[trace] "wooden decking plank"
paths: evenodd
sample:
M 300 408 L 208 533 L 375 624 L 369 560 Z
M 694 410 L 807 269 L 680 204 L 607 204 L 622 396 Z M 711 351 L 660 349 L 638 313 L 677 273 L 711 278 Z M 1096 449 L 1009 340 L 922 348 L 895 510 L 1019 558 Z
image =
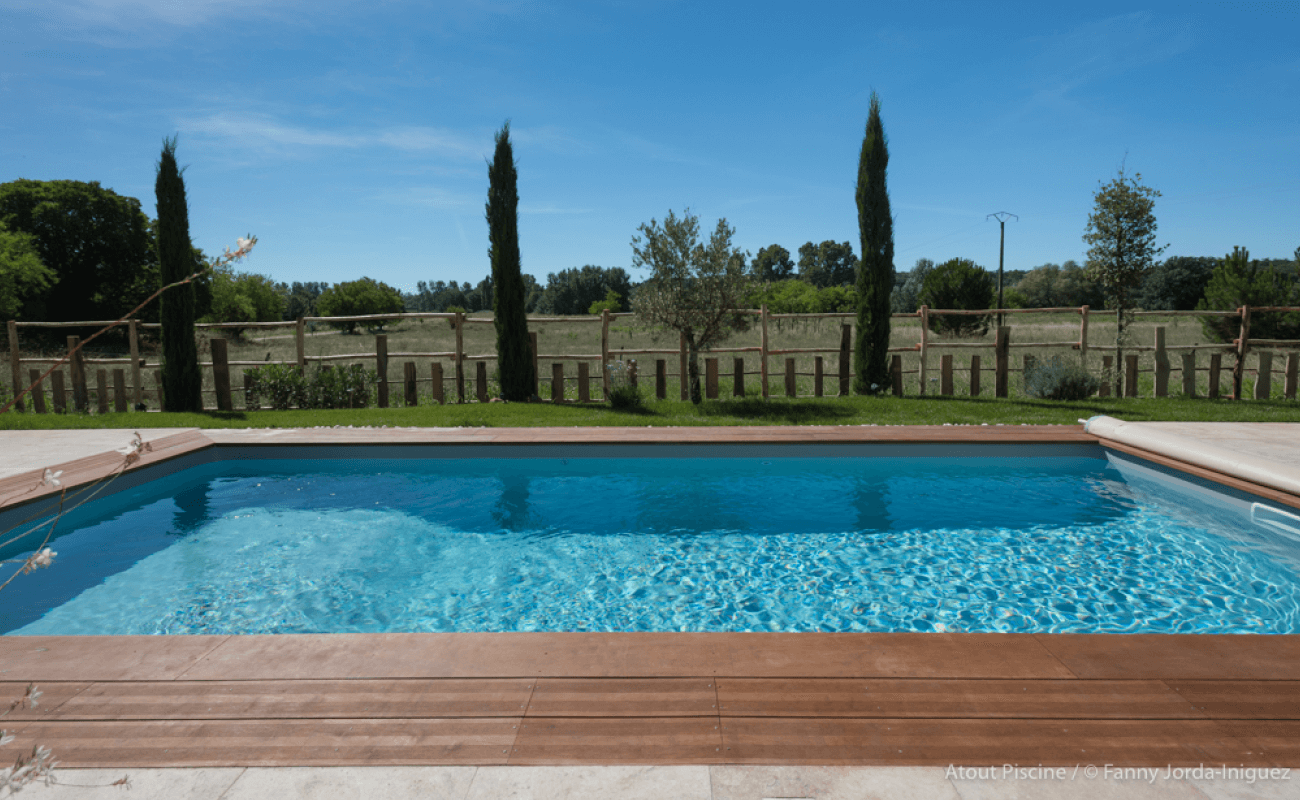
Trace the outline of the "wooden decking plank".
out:
M 8 681 L 100 681 L 123 680 L 169 680 L 179 677 L 230 637 L 222 635 L 158 636 L 0 636 L 0 679 Z
M 37 742 L 51 749 L 63 767 L 98 768 L 232 766 L 380 766 L 385 765 L 504 764 L 518 732 L 519 718 L 477 719 L 343 720 L 225 720 L 193 721 L 33 722 L 16 740 L 0 749 L 0 763 L 9 763 Z
M 524 714 L 533 682 L 517 679 L 443 680 L 411 679 L 391 680 L 98 682 L 47 715 L 46 719 L 75 720 L 331 719 L 369 719 L 507 717 Z
M 525 715 L 530 720 L 536 717 L 684 717 L 708 716 L 716 718 L 718 713 L 715 682 L 712 678 L 691 678 L 616 679 L 602 678 L 538 678 Z
M 588 764 L 706 764 L 722 762 L 721 740 L 717 719 L 708 717 L 686 718 L 535 718 L 529 717 L 524 720 L 510 754 L 509 765 Z
M 930 633 L 741 633 L 713 635 L 724 638 L 730 654 L 722 672 L 713 674 L 741 677 L 884 677 L 909 678 L 1069 678 L 1074 677 L 1032 634 Z
M 0 681 L 0 714 L 9 708 L 11 703 L 25 696 L 27 686 L 33 683 L 40 696 L 36 699 L 34 707 L 15 707 L 7 714 L 0 718 L 0 728 L 14 729 L 14 722 L 39 720 L 48 717 L 68 701 L 92 685 L 88 682 L 71 682 L 37 681 L 16 682 Z
M 1192 704 L 1159 681 L 1005 680 L 811 679 L 750 679 L 722 677 L 718 679 L 718 712 L 725 717 L 971 718 L 1106 719 L 1204 719 Z
M 1078 677 L 1088 679 L 1257 680 L 1300 680 L 1300 635 L 1247 635 L 1151 634 L 1106 635 L 1102 634 L 1032 634 L 1036 639 Z
M 1011 764 L 1061 766 L 1092 763 L 1132 766 L 1265 763 L 1252 749 L 1210 720 L 1048 720 L 948 719 L 722 718 L 721 727 L 727 763 L 926 766 Z
M 1300 681 L 1271 680 L 1261 681 L 1181 681 L 1167 680 L 1166 684 L 1210 719 L 1300 720 Z
M 1245 762 L 1258 764 L 1261 759 L 1272 765 L 1281 767 L 1300 768 L 1300 721 L 1251 720 L 1247 721 L 1215 721 L 1224 732 L 1249 746 L 1254 760 Z M 1237 762 L 1227 761 L 1228 766 L 1235 766 Z

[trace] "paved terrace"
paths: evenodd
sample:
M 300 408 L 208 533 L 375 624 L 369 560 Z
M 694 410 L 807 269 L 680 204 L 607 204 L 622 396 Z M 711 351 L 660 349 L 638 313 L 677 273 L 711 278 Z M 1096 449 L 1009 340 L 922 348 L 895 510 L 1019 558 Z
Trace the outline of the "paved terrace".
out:
M 1165 774 L 1168 767 L 1300 767 L 1300 637 L 987 634 L 509 633 L 150 637 L 0 637 L 0 698 L 17 697 L 30 680 L 45 692 L 37 709 L 19 711 L 4 721 L 18 739 L 0 750 L 3 763 L 39 742 L 55 750 L 67 783 L 107 783 L 130 774 L 133 798 L 428 797 L 935 798 L 1020 797 L 1300 797 L 1300 776 L 1247 783 L 1245 774 Z M 318 429 L 299 431 L 141 430 L 154 447 L 141 466 L 219 444 L 510 442 L 1098 441 L 1081 426 L 867 427 L 647 429 Z M 1245 453 L 1273 464 L 1284 478 L 1300 468 L 1300 425 L 1146 423 L 1162 453 L 1115 440 L 1102 442 L 1239 488 L 1252 486 L 1238 476 L 1208 468 Z M 43 467 L 60 460 L 65 485 L 92 479 L 119 464 L 126 431 L 0 432 L 7 477 L 0 473 L 0 498 L 32 499 Z M 1007 780 L 1002 764 L 1065 766 L 1067 778 Z M 120 797 L 119 790 L 31 787 L 23 797 Z M 1160 768 L 1158 776 L 1086 772 L 1109 765 Z M 1276 488 L 1255 488 L 1261 494 L 1300 508 L 1300 497 Z M 954 776 L 949 764 L 997 768 L 980 776 Z

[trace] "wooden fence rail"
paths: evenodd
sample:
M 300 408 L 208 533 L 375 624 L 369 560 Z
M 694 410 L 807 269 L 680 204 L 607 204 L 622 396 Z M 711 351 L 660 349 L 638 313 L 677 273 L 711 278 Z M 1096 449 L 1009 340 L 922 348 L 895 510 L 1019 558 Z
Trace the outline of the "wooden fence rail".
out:
M 216 409 L 233 410 L 232 369 L 278 364 L 305 368 L 310 361 L 326 369 L 331 362 L 374 360 L 378 406 L 389 406 L 389 359 L 402 359 L 401 398 L 408 406 L 418 402 L 418 384 L 431 384 L 434 403 L 446 402 L 445 379 L 453 380 L 457 403 L 467 402 L 465 362 L 475 363 L 474 396 L 481 402 L 488 400 L 487 362 L 496 360 L 496 353 L 465 353 L 465 326 L 492 323 L 492 317 L 467 317 L 464 312 L 422 312 L 340 317 L 305 317 L 288 321 L 257 323 L 203 323 L 196 328 L 294 328 L 295 360 L 230 361 L 225 338 L 210 338 L 211 359 L 200 366 L 212 370 Z M 1197 373 L 1209 373 L 1207 397 L 1219 397 L 1223 352 L 1232 352 L 1232 398 L 1241 398 L 1248 353 L 1257 350 L 1255 399 L 1270 397 L 1273 372 L 1280 371 L 1285 399 L 1296 400 L 1300 341 L 1249 338 L 1251 314 L 1300 311 L 1300 307 L 1243 307 L 1233 311 L 1129 311 L 1134 317 L 1185 316 L 1239 318 L 1240 334 L 1229 344 L 1166 345 L 1165 328 L 1157 325 L 1152 345 L 1125 344 L 1121 386 L 1110 386 L 1112 355 L 1103 355 L 1102 395 L 1136 396 L 1139 373 L 1153 373 L 1153 397 L 1167 397 L 1173 364 L 1170 351 L 1180 351 L 1181 393 L 1197 396 Z M 930 378 L 932 350 L 993 349 L 994 395 L 1001 398 L 1009 395 L 1009 373 L 1031 369 L 1036 357 L 1025 355 L 1022 368 L 1011 367 L 1010 349 L 1070 348 L 1086 364 L 1089 351 L 1116 352 L 1116 346 L 1089 342 L 1088 320 L 1092 315 L 1113 316 L 1114 312 L 1088 308 L 1003 309 L 1002 314 L 1074 313 L 1079 315 L 1078 337 L 1069 341 L 1014 342 L 1009 324 L 996 329 L 993 343 L 932 340 L 928 324 L 937 316 L 991 315 L 993 310 L 938 310 L 922 306 L 917 312 L 891 315 L 897 319 L 919 319 L 919 341 L 912 346 L 890 347 L 892 393 L 902 396 L 905 375 L 917 375 L 917 394 L 926 395 L 935 381 L 939 395 L 953 395 L 955 372 L 967 372 L 971 397 L 981 394 L 981 355 L 971 355 L 969 367 L 957 367 L 953 352 L 939 352 L 939 378 Z M 825 397 L 826 355 L 838 355 L 838 394 L 845 397 L 850 392 L 853 324 L 841 324 L 838 348 L 773 347 L 769 320 L 854 319 L 855 313 L 773 314 L 765 307 L 740 311 L 759 318 L 759 346 L 715 347 L 701 354 L 703 391 L 709 399 L 719 396 L 719 354 L 759 353 L 759 378 L 762 397 L 770 397 L 769 358 L 783 357 L 784 396 L 796 397 L 798 376 L 813 378 L 813 397 Z M 602 365 L 631 356 L 677 356 L 676 373 L 667 372 L 668 358 L 655 359 L 655 393 L 666 398 L 668 378 L 677 377 L 682 399 L 688 399 L 688 350 L 684 334 L 675 348 L 611 348 L 610 321 L 637 315 L 604 311 L 600 316 L 528 318 L 535 322 L 575 321 L 601 323 L 600 353 L 538 354 L 537 332 L 530 333 L 536 383 L 533 391 L 540 394 L 541 360 L 550 361 L 551 401 L 566 403 L 564 387 L 570 380 L 578 383 L 578 402 L 590 402 L 590 361 L 600 363 L 602 398 L 609 397 L 609 373 Z M 388 352 L 386 334 L 375 335 L 375 352 L 308 356 L 306 349 L 307 324 L 397 321 L 408 319 L 446 319 L 454 333 L 454 349 L 434 352 Z M 53 410 L 90 410 L 87 365 L 129 365 L 129 387 L 124 369 L 113 369 L 111 393 L 115 410 L 141 406 L 148 391 L 143 384 L 138 332 L 161 326 L 132 319 L 127 325 L 130 358 L 85 358 L 78 350 L 68 362 L 68 374 L 56 369 L 47 376 Z M 7 323 L 11 382 L 15 390 L 32 387 L 29 397 L 16 403 L 14 409 L 47 412 L 41 371 L 30 368 L 30 381 L 22 380 L 22 365 L 58 363 L 59 358 L 20 356 L 20 328 L 92 328 L 112 321 Z M 107 412 L 110 391 L 106 369 L 95 371 L 96 410 Z M 733 395 L 744 396 L 744 358 L 733 358 Z M 919 358 L 917 369 L 903 370 L 901 353 L 915 353 Z M 798 356 L 813 356 L 813 372 L 797 372 Z M 416 359 L 432 362 L 428 380 L 419 379 Z M 1287 350 L 1284 367 L 1274 370 L 1272 350 Z M 1139 369 L 1138 353 L 1153 353 L 1153 367 Z M 161 375 L 155 368 L 153 396 L 161 404 Z M 563 362 L 577 362 L 578 377 L 566 377 Z M 1209 366 L 1199 367 L 1196 356 L 1202 350 L 1211 352 Z M 449 361 L 455 370 L 446 379 L 440 359 Z M 68 336 L 68 352 L 76 351 L 80 337 Z M 251 386 L 246 379 L 242 390 L 247 398 Z

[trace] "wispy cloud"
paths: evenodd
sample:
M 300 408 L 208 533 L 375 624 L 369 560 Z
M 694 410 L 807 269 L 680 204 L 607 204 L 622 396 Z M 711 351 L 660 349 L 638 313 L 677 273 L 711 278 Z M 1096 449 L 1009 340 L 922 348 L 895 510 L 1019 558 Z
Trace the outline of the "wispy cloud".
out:
M 342 149 L 355 150 L 386 148 L 408 152 L 425 153 L 461 161 L 482 158 L 486 150 L 481 137 L 474 137 L 442 128 L 418 126 L 403 126 L 375 129 L 313 127 L 285 122 L 271 114 L 245 111 L 220 111 L 203 116 L 181 119 L 179 125 L 181 130 L 205 135 L 244 153 L 274 153 L 277 157 L 289 154 L 306 157 L 313 151 Z

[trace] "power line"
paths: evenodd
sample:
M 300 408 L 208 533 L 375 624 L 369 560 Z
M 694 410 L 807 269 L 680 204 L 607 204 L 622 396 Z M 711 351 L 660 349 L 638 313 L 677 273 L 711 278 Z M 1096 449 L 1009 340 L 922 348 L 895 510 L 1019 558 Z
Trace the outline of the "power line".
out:
M 995 212 L 997 213 L 986 215 L 986 221 L 991 216 L 999 219 L 1001 231 L 999 257 L 998 284 L 997 311 L 997 326 L 1001 328 L 1003 319 L 1002 310 L 1003 305 L 1003 260 L 1005 236 L 1005 219 L 1002 215 L 1009 217 L 1014 217 L 1018 222 L 1018 216 L 1007 212 Z

